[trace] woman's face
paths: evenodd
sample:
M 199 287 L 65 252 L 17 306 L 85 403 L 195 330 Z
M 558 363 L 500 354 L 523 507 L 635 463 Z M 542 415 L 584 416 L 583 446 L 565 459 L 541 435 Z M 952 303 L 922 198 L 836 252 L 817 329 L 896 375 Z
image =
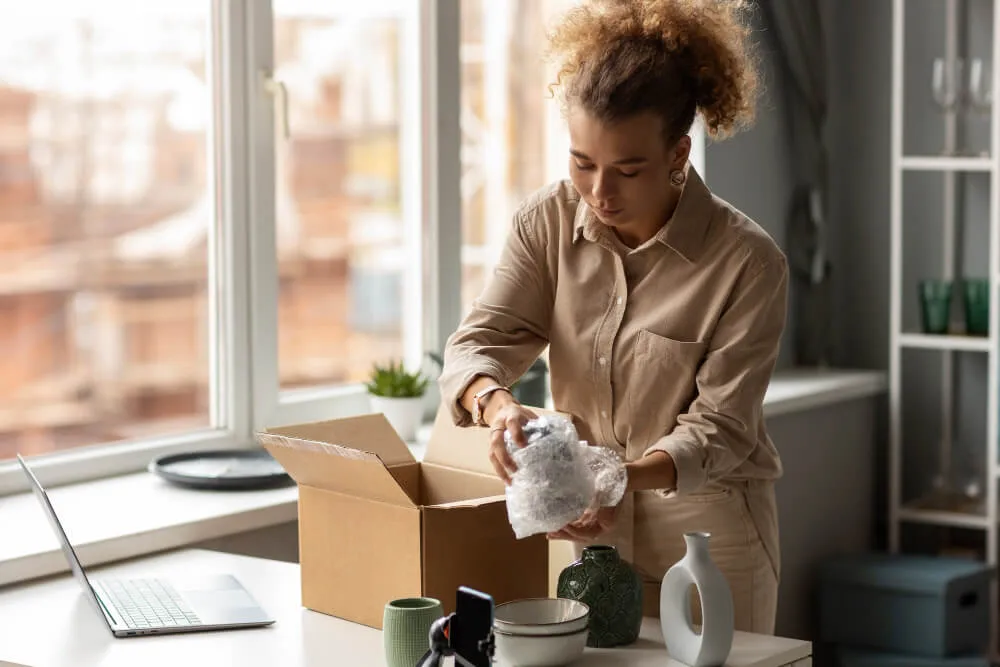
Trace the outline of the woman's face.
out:
M 665 223 L 668 210 L 676 203 L 677 191 L 670 183 L 670 172 L 684 167 L 690 147 L 690 140 L 686 135 L 672 147 L 665 146 L 662 119 L 652 112 L 644 112 L 613 123 L 602 122 L 580 107 L 571 107 L 568 117 L 568 126 L 570 138 L 570 175 L 574 186 L 602 223 L 627 236 L 649 238 Z

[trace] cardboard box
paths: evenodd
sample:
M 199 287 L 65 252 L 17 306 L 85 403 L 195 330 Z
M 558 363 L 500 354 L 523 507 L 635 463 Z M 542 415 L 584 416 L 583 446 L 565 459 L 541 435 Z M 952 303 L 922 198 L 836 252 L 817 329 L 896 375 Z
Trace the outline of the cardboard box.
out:
M 497 478 L 487 458 L 489 435 L 485 429 L 455 427 L 445 409 L 440 410 L 422 463 L 417 461 L 382 414 L 377 414 L 269 429 L 256 435 L 258 440 L 299 484 L 299 539 L 303 605 L 307 608 L 380 629 L 385 603 L 392 599 L 419 595 L 440 599 L 446 614 L 454 610 L 456 589 L 462 584 L 492 594 L 497 604 L 515 599 L 548 596 L 548 544 L 544 534 L 517 541 L 508 521 L 502 481 Z

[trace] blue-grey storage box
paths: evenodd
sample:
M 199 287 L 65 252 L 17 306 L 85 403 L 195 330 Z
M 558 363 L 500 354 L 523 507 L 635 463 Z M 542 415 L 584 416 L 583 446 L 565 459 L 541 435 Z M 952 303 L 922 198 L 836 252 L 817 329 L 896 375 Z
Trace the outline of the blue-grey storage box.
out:
M 838 647 L 837 652 L 837 667 L 990 667 L 990 661 L 986 656 L 927 657 L 903 654 Z
M 854 647 L 931 657 L 983 654 L 989 649 L 989 585 L 994 570 L 981 562 L 959 558 L 869 553 L 836 558 L 826 562 L 820 568 L 820 634 L 822 641 Z

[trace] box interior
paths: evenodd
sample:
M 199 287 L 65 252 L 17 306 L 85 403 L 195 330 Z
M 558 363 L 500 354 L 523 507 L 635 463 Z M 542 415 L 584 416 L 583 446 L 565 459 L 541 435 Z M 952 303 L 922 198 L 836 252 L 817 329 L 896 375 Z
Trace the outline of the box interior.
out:
M 420 506 L 430 506 L 504 495 L 504 486 L 502 481 L 496 477 L 429 463 L 418 463 L 414 462 L 390 467 L 389 472 L 415 505 Z

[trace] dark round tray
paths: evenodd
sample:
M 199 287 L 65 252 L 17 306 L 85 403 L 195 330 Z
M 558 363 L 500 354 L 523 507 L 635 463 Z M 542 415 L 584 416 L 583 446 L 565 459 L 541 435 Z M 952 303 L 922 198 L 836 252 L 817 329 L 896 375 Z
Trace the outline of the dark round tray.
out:
M 290 485 L 293 481 L 280 464 L 266 451 L 261 449 L 243 450 L 231 449 L 205 451 L 165 455 L 152 460 L 148 467 L 149 471 L 167 481 L 184 487 L 215 490 L 264 489 Z

